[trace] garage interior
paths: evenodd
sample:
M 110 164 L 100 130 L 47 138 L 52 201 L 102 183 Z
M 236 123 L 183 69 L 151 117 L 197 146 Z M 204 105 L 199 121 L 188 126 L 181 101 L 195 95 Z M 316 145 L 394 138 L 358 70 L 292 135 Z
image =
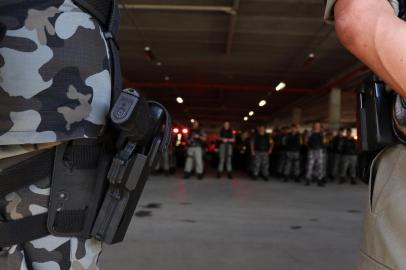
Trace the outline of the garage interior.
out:
M 120 0 L 122 19 L 119 41 L 125 87 L 139 88 L 147 98 L 156 100 L 167 106 L 176 125 L 189 127 L 191 119 L 197 119 L 207 130 L 218 130 L 224 121 L 230 121 L 237 130 L 250 130 L 260 123 L 275 128 L 294 122 L 306 126 L 317 120 L 332 128 L 356 126 L 356 89 L 370 71 L 340 45 L 333 26 L 323 21 L 324 5 L 320 0 Z M 146 270 L 197 269 L 240 269 L 333 270 L 352 269 L 356 262 L 362 222 L 362 214 L 367 195 L 366 185 L 355 186 L 330 184 L 325 189 L 275 181 L 265 182 L 252 182 L 242 173 L 237 173 L 233 181 L 216 179 L 210 171 L 204 181 L 182 180 L 182 171 L 170 177 L 153 176 L 148 183 L 126 241 L 120 245 L 106 248 L 100 266 L 105 269 L 141 269 Z M 261 100 L 267 101 L 265 106 L 258 105 Z

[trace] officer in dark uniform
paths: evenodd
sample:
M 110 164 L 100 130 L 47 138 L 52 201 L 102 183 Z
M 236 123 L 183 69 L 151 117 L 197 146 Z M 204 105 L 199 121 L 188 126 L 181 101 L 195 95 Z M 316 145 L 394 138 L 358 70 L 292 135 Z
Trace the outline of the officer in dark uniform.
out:
M 284 170 L 287 158 L 286 153 L 286 147 L 287 139 L 289 135 L 291 132 L 290 127 L 284 126 L 282 129 L 281 136 L 280 134 L 279 142 L 277 168 L 277 176 L 279 177 L 283 177 L 284 173 Z
M 203 180 L 204 169 L 204 165 L 203 158 L 204 148 L 207 136 L 204 130 L 200 126 L 199 121 L 194 121 L 191 128 L 187 138 L 187 155 L 185 164 L 184 175 L 184 179 L 188 179 L 191 175 L 193 168 L 194 167 L 199 180 Z
M 346 137 L 344 138 L 342 152 L 342 165 L 341 172 L 340 177 L 341 175 L 340 182 L 341 184 L 345 182 L 348 174 L 350 178 L 350 183 L 354 185 L 355 183 L 356 185 L 357 163 L 357 143 L 355 139 L 354 139 L 352 135 L 352 131 L 350 128 L 346 130 Z
M 321 129 L 321 124 L 317 122 L 313 124 L 313 128 L 307 140 L 308 153 L 307 162 L 306 185 L 310 185 L 310 183 L 314 178 L 319 186 L 324 186 L 323 182 L 325 175 L 325 166 L 326 166 L 325 162 L 324 137 L 323 133 Z
M 287 182 L 292 177 L 296 182 L 300 182 L 300 150 L 302 142 L 300 133 L 297 125 L 291 125 L 290 132 L 286 138 L 285 152 L 286 158 L 285 166 L 284 171 L 284 181 Z
M 342 154 L 345 137 L 345 129 L 341 127 L 338 131 L 338 132 L 331 142 L 330 147 L 331 145 L 331 155 L 332 155 L 331 159 L 330 176 L 332 180 L 334 180 L 339 176 L 340 168 L 341 170 L 342 158 Z
M 272 152 L 273 146 L 270 136 L 265 132 L 266 130 L 264 125 L 259 125 L 256 132 L 252 137 L 251 142 L 251 154 L 253 158 L 253 179 L 256 180 L 260 174 L 260 171 L 264 180 L 267 181 L 269 180 L 269 156 Z
M 221 178 L 225 166 L 226 164 L 227 174 L 229 179 L 232 179 L 232 172 L 233 146 L 235 142 L 235 134 L 234 136 L 233 131 L 230 127 L 230 123 L 229 122 L 225 122 L 222 129 L 221 128 L 219 136 L 221 141 L 219 148 L 219 158 L 218 175 L 217 173 L 218 178 Z

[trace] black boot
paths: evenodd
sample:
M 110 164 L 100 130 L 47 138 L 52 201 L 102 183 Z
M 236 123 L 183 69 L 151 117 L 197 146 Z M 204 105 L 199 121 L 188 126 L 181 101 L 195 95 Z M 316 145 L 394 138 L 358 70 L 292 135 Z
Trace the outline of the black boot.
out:
M 307 177 L 305 181 L 305 186 L 309 186 L 310 185 L 310 181 Z
M 198 176 L 197 174 L 198 180 L 203 180 L 203 174 L 198 174 Z
M 217 178 L 221 179 L 220 178 L 222 177 L 222 173 L 220 172 L 217 173 Z
M 232 173 L 230 172 L 229 171 L 227 175 L 229 179 L 233 179 Z
M 288 182 L 289 181 L 289 177 L 288 176 L 284 176 L 283 178 L 283 182 Z
M 325 185 L 323 180 L 321 179 L 317 181 L 317 185 L 320 187 L 324 187 Z
M 187 179 L 189 179 L 191 175 L 191 173 L 189 172 L 184 172 L 184 177 L 182 178 Z
M 351 183 L 350 181 L 351 185 L 357 185 L 357 183 L 355 179 L 353 178 L 351 178 Z

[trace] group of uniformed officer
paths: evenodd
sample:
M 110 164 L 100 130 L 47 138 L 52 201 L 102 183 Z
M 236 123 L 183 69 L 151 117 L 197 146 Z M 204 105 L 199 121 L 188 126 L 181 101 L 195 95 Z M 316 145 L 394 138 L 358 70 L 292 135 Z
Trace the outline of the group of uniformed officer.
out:
M 348 180 L 352 184 L 356 184 L 357 172 L 357 143 L 350 128 L 346 129 L 340 128 L 334 137 L 318 122 L 313 124 L 312 130 L 301 133 L 299 125 L 294 124 L 288 127 L 283 127 L 280 131 L 276 130 L 272 135 L 267 133 L 264 125 L 259 125 L 249 138 L 248 147 L 250 155 L 250 172 L 254 181 L 260 177 L 268 181 L 271 173 L 287 182 L 291 180 L 299 183 L 303 178 L 306 186 L 315 183 L 320 186 L 324 186 L 329 181 L 339 180 L 340 185 Z M 188 179 L 195 172 L 199 180 L 203 179 L 204 171 L 204 154 L 207 137 L 206 132 L 200 126 L 199 122 L 195 121 L 187 137 L 186 159 L 183 178 Z M 233 154 L 235 147 L 236 137 L 231 128 L 229 122 L 225 122 L 219 132 L 219 139 L 218 152 L 219 160 L 217 170 L 217 177 L 221 178 L 225 172 L 230 180 L 232 179 L 233 163 Z M 163 156 L 162 164 L 168 163 L 165 156 Z
M 292 179 L 297 182 L 301 182 L 301 176 L 303 176 L 306 185 L 316 182 L 319 186 L 323 186 L 327 183 L 327 179 L 333 181 L 339 178 L 339 183 L 346 183 L 348 176 L 351 184 L 356 184 L 357 172 L 357 143 L 350 128 L 346 129 L 341 128 L 333 138 L 328 131 L 323 129 L 320 123 L 314 123 L 311 131 L 300 134 L 298 125 L 293 125 L 289 127 L 285 127 L 274 135 L 275 149 L 275 157 L 276 166 L 272 167 L 275 175 L 282 178 L 286 182 Z

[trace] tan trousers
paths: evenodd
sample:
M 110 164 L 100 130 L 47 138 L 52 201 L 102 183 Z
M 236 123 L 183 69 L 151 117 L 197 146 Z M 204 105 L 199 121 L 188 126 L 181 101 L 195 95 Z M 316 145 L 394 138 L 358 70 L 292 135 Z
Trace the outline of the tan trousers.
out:
M 406 146 L 399 144 L 387 148 L 375 159 L 370 180 L 370 198 L 368 201 L 364 224 L 364 231 L 357 270 L 385 270 L 390 269 L 402 270 L 406 269 Z

